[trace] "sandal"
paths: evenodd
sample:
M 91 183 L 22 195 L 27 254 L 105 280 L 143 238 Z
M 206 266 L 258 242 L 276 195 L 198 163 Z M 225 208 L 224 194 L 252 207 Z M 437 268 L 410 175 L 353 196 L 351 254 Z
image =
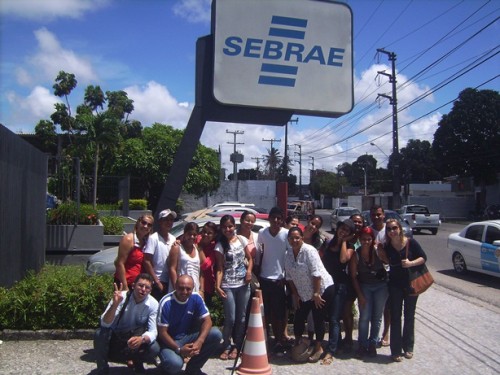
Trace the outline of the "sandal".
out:
M 321 365 L 329 365 L 334 362 L 334 358 L 332 354 L 328 352 L 327 351 L 321 361 Z
M 388 340 L 382 340 L 381 342 L 381 346 L 386 347 L 390 346 L 390 344 Z
M 397 355 L 393 355 L 395 356 L 392 356 L 392 360 L 395 362 L 402 362 L 402 356 Z
M 316 351 L 308 358 L 308 362 L 310 363 L 314 363 L 318 362 L 321 357 L 323 353 L 323 351 L 324 350 L 320 349 Z
M 229 354 L 228 359 L 233 360 L 237 358 L 238 358 L 238 352 L 237 348 L 233 348 L 231 352 Z
M 223 360 L 227 360 L 229 359 L 229 355 L 230 351 L 231 350 L 227 349 L 225 350 L 220 354 L 219 359 Z

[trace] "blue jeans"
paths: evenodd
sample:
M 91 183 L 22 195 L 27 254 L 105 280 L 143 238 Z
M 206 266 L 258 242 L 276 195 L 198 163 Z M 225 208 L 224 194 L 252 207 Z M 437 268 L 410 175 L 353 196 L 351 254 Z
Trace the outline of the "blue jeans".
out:
M 402 351 L 407 352 L 413 352 L 414 344 L 414 339 L 415 313 L 418 296 L 409 296 L 404 287 L 389 285 L 390 299 L 391 322 L 390 331 L 390 341 L 391 355 L 396 356 L 401 355 Z M 403 330 L 401 329 L 402 323 L 402 315 L 404 315 L 404 323 Z
M 203 344 L 199 354 L 191 358 L 186 366 L 186 374 L 197 374 L 209 358 L 217 350 L 218 350 L 222 335 L 219 329 L 212 327 Z M 168 374 L 179 374 L 181 373 L 184 362 L 183 358 L 170 348 L 162 348 L 160 352 L 160 357 L 162 369 Z M 181 347 L 186 344 L 194 342 L 199 337 L 199 331 L 185 336 L 181 339 L 176 341 L 177 345 Z
M 341 337 L 340 332 L 341 327 L 340 320 L 343 314 L 344 307 L 347 296 L 347 284 L 334 284 L 335 292 L 333 298 L 328 310 L 329 322 L 329 339 L 327 349 L 331 354 L 335 354 L 339 346 Z
M 97 329 L 94 335 L 94 350 L 96 358 L 97 366 L 98 370 L 104 369 L 109 367 L 108 360 L 123 362 L 127 361 L 130 358 L 109 358 L 110 346 L 110 340 L 112 332 L 110 328 L 102 328 Z M 158 354 L 160 350 L 159 343 L 155 341 L 149 345 L 148 344 L 147 350 L 143 352 L 138 356 L 137 360 L 143 362 L 147 362 L 152 363 L 154 359 Z
M 231 345 L 231 336 L 233 337 L 234 343 L 238 349 L 241 349 L 244 337 L 247 305 L 250 297 L 250 284 L 246 284 L 236 288 L 223 288 L 224 291 L 227 297 L 223 300 L 224 316 L 223 339 L 224 339 L 223 346 L 224 349 L 229 349 Z
M 386 301 L 388 297 L 388 287 L 386 281 L 373 284 L 360 284 L 361 290 L 365 298 L 366 302 L 363 308 L 359 305 L 359 298 L 358 300 L 358 304 L 360 312 L 359 323 L 358 340 L 359 346 L 367 349 L 370 343 L 376 345 L 379 339 L 379 334 L 383 316 Z

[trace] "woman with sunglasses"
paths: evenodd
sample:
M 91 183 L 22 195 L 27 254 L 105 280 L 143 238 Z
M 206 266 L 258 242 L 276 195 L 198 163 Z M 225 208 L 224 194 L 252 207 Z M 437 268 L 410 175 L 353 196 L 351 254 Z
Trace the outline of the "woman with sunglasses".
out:
M 138 218 L 134 227 L 134 231 L 123 236 L 120 242 L 117 257 L 114 263 L 116 271 L 114 275 L 115 283 L 119 286 L 121 285 L 123 291 L 128 291 L 131 287 L 138 275 L 142 272 L 142 268 L 144 256 L 143 249 L 152 230 L 154 219 L 152 215 L 146 214 Z
M 419 266 L 425 263 L 427 258 L 425 253 L 418 242 L 405 236 L 400 222 L 394 219 L 390 219 L 386 221 L 385 229 L 386 233 L 386 242 L 383 248 L 378 247 L 379 255 L 381 259 L 390 264 L 389 279 L 389 289 L 391 318 L 390 333 L 390 341 L 391 355 L 394 362 L 402 362 L 402 355 L 409 360 L 413 357 L 414 341 L 415 312 L 418 296 L 409 295 L 409 275 L 408 268 Z M 402 313 L 404 316 L 404 325 L 402 329 Z

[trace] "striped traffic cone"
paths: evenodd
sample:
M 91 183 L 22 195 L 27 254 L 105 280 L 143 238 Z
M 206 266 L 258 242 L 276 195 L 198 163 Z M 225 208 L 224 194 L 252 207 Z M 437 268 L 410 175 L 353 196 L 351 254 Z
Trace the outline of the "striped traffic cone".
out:
M 258 298 L 259 298 L 260 304 L 260 308 L 262 319 L 264 330 L 264 335 L 266 342 L 267 340 L 267 331 L 266 327 L 265 315 L 263 299 L 262 290 L 258 289 L 256 289 L 255 292 L 255 297 Z
M 269 375 L 273 373 L 268 361 L 266 346 L 259 298 L 253 297 L 252 303 L 246 336 L 246 340 L 243 349 L 241 363 L 237 369 L 237 374 L 242 375 Z

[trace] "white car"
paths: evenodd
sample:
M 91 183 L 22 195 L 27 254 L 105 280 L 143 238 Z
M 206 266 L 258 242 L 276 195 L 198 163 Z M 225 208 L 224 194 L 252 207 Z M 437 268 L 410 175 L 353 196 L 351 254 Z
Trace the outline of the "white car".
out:
M 459 232 L 450 234 L 448 238 L 448 249 L 452 258 L 453 266 L 456 272 L 461 274 L 469 270 L 483 273 L 494 276 L 500 276 L 500 220 L 492 220 L 488 221 L 474 222 L 468 225 Z
M 117 256 L 118 250 L 118 246 L 100 251 L 97 253 L 92 255 L 87 261 L 86 270 L 87 275 L 111 273 L 115 273 L 115 267 L 114 262 Z M 170 233 L 178 238 L 183 234 L 184 226 L 190 221 L 179 221 L 175 222 Z M 200 230 L 206 222 L 211 221 L 218 225 L 220 220 L 220 217 L 204 217 L 203 219 L 193 220 L 192 221 L 199 225 Z M 265 227 L 269 227 L 269 221 L 265 220 L 257 219 L 252 230 L 256 232 Z M 239 227 L 239 218 L 235 218 L 236 226 Z
M 218 203 L 213 205 L 212 208 L 223 207 L 255 207 L 255 204 L 251 203 L 244 203 L 233 201 L 225 201 L 227 202 Z

